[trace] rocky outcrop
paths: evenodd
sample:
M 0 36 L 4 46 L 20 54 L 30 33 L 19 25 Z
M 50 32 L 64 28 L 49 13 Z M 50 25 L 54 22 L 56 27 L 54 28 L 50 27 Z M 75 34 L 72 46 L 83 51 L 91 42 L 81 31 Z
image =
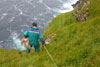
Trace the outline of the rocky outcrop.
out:
M 53 34 L 49 35 L 45 41 L 46 46 L 48 43 L 49 45 L 51 41 L 56 34 L 55 33 L 51 33 Z
M 88 19 L 89 11 L 89 6 L 87 6 L 91 3 L 90 2 L 89 0 L 80 0 L 78 1 L 77 2 L 77 3 L 72 5 L 75 9 L 74 14 L 76 18 L 76 20 L 80 21 L 84 21 Z

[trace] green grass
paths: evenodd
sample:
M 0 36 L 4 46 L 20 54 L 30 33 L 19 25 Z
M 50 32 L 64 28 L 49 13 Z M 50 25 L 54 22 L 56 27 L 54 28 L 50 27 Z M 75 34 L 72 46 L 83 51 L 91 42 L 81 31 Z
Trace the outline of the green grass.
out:
M 50 53 L 54 59 L 55 63 L 59 66 L 57 67 L 100 67 L 100 3 L 99 5 L 100 0 L 90 0 L 91 2 L 89 12 L 88 20 L 83 22 L 77 22 L 73 14 L 73 11 L 68 13 L 61 14 L 52 20 L 52 21 L 49 25 L 44 33 L 45 40 L 50 34 L 55 33 L 56 35 L 52 40 L 50 44 L 46 46 Z M 33 48 L 30 54 L 26 54 L 26 52 L 25 51 L 11 50 L 6 50 L 0 49 L 0 67 L 54 67 L 54 66 L 45 50 L 41 48 L 41 51 L 39 53 L 35 53 Z

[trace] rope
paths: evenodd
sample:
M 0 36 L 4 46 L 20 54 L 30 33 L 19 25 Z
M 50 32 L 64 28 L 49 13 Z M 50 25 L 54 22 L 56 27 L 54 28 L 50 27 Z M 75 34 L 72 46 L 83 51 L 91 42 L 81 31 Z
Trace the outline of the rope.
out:
M 56 63 L 55 64 L 54 60 L 45 46 L 44 47 L 45 49 L 52 62 L 54 63 L 55 67 L 58 67 Z

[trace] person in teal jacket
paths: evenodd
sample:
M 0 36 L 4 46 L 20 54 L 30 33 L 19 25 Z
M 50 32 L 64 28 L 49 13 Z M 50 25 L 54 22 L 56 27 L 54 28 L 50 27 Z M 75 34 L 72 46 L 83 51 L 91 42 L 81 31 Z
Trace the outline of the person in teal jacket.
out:
M 45 42 L 43 37 L 38 28 L 37 27 L 37 23 L 32 23 L 32 27 L 25 31 L 24 33 L 24 37 L 28 37 L 29 41 L 29 43 L 31 47 L 34 46 L 35 50 L 35 52 L 39 52 L 40 50 L 39 39 L 44 46 L 44 44 Z M 26 48 L 26 52 L 29 53 L 30 53 L 30 49 L 28 48 Z

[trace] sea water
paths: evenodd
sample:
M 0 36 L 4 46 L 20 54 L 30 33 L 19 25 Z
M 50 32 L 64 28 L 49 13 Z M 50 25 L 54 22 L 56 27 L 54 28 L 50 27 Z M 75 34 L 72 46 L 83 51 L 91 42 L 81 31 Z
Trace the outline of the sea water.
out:
M 13 49 L 24 50 L 25 48 L 26 47 L 22 46 L 20 41 L 23 36 L 24 36 L 23 33 L 27 28 L 31 27 L 32 22 L 37 22 L 39 28 L 41 33 L 43 33 L 45 29 L 48 25 L 49 22 L 55 17 L 59 14 L 71 11 L 73 10 L 73 7 L 71 5 L 76 3 L 79 0 L 0 0 L 0 46 L 5 49 Z

